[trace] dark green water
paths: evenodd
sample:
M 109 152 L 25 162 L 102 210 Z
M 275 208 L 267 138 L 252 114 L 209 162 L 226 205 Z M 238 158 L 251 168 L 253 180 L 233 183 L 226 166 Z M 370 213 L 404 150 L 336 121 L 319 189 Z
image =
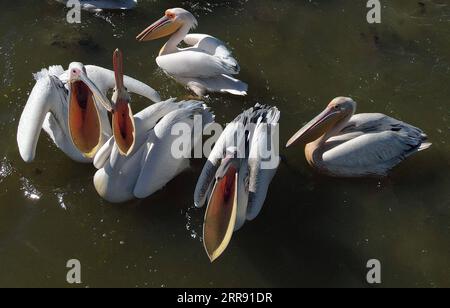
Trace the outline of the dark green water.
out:
M 303 1 L 299 0 L 197 1 L 141 1 L 137 10 L 121 14 L 82 15 L 82 25 L 76 26 L 65 23 L 65 8 L 54 1 L 2 0 L 0 23 L 0 286 L 66 286 L 66 261 L 75 258 L 81 260 L 83 286 L 195 287 L 281 287 L 326 286 L 365 287 L 366 261 L 375 258 L 382 262 L 383 287 L 450 287 L 450 4 L 445 0 L 423 0 L 424 7 L 411 0 L 383 1 L 382 24 L 374 26 L 366 22 L 366 1 L 343 0 Z M 276 104 L 282 112 L 281 129 L 283 143 L 300 127 L 337 95 L 351 96 L 358 102 L 360 112 L 382 112 L 419 126 L 429 134 L 434 147 L 406 161 L 385 180 L 350 180 L 321 177 L 306 165 L 302 149 L 298 148 L 282 152 L 286 159 L 273 182 L 262 215 L 235 234 L 227 252 L 212 266 L 205 255 L 200 237 L 203 211 L 192 208 L 192 195 L 203 161 L 193 162 L 192 168 L 169 184 L 164 190 L 145 200 L 119 205 L 108 204 L 98 197 L 92 185 L 93 167 L 73 163 L 57 150 L 46 135 L 42 135 L 34 164 L 21 162 L 16 143 L 16 129 L 21 112 L 33 84 L 32 73 L 53 64 L 67 65 L 73 61 L 110 67 L 112 50 L 120 46 L 126 56 L 125 72 L 150 84 L 165 97 L 186 97 L 187 92 L 157 70 L 154 58 L 164 42 L 137 43 L 134 37 L 168 8 L 178 6 L 189 8 L 197 15 L 200 23 L 198 31 L 219 37 L 231 46 L 242 67 L 241 78 L 250 84 L 249 97 L 215 96 L 208 100 L 220 123 L 225 123 L 256 102 Z M 135 112 L 146 103 L 135 98 Z

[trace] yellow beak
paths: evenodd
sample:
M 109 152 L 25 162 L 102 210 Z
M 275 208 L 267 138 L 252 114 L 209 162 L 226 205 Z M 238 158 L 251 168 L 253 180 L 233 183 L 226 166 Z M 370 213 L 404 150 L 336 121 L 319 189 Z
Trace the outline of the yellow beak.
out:
M 235 167 L 230 167 L 223 178 L 217 181 L 213 189 L 212 193 L 206 212 L 203 231 L 204 243 L 205 249 L 211 261 L 214 262 L 225 251 L 231 240 L 234 230 L 237 216 L 238 194 L 238 182 L 239 174 Z
M 288 142 L 286 148 L 298 143 L 306 144 L 315 141 L 331 129 L 336 123 L 340 118 L 340 112 L 327 107 L 324 111 L 307 124 L 294 135 Z
M 155 40 L 164 37 L 168 36 L 176 32 L 182 25 L 182 24 L 174 21 L 165 16 L 160 19 L 151 25 L 138 35 L 136 39 L 141 42 Z

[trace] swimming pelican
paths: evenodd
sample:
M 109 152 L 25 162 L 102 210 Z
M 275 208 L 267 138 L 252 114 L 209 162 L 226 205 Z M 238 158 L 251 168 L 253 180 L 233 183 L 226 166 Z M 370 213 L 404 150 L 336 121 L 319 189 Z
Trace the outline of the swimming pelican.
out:
M 94 185 L 100 196 L 111 203 L 119 203 L 128 201 L 135 198 L 142 199 L 148 197 L 161 189 L 169 182 L 189 166 L 189 155 L 194 145 L 201 141 L 201 136 L 195 136 L 189 146 L 183 147 L 183 153 L 179 156 L 173 154 L 172 147 L 180 137 L 172 134 L 175 125 L 182 123 L 187 125 L 192 132 L 193 127 L 201 127 L 213 122 L 214 117 L 207 107 L 200 101 L 185 101 L 177 103 L 172 99 L 152 105 L 135 115 L 134 119 L 136 130 L 136 137 L 134 149 L 128 156 L 120 155 L 117 143 L 112 137 L 100 150 L 95 157 L 94 165 L 99 169 L 94 178 Z
M 60 66 L 52 66 L 34 75 L 36 82 L 21 116 L 18 128 L 17 139 L 20 154 L 25 162 L 32 162 L 36 154 L 36 148 L 42 128 L 46 131 L 58 148 L 75 161 L 85 163 L 92 162 L 96 151 L 112 136 L 111 127 L 108 117 L 108 110 L 112 110 L 113 106 L 105 96 L 108 90 L 115 88 L 114 72 L 97 66 L 85 66 L 80 63 L 71 63 L 67 72 Z M 132 92 L 138 94 L 156 102 L 161 100 L 158 93 L 147 85 L 129 77 L 125 77 L 124 84 Z
M 357 105 L 351 98 L 339 97 L 333 100 L 324 111 L 293 136 L 288 142 L 287 148 L 296 143 L 307 144 L 305 151 L 309 164 L 320 172 L 335 177 L 343 177 L 386 176 L 390 170 L 408 157 L 419 151 L 428 149 L 431 145 L 427 140 L 426 134 L 420 129 L 382 114 L 375 113 L 355 115 Z
M 232 77 L 240 72 L 239 64 L 228 49 L 223 42 L 209 35 L 199 34 L 188 34 L 190 30 L 195 28 L 198 24 L 196 18 L 189 12 L 181 8 L 174 8 L 166 11 L 165 16 L 150 26 L 136 37 L 140 42 L 153 40 L 167 36 L 172 35 L 168 42 L 164 45 L 156 59 L 157 65 L 178 82 L 184 85 L 200 97 L 204 96 L 209 92 L 217 92 L 228 93 L 236 95 L 246 95 L 248 87 L 245 83 Z M 185 48 L 179 48 L 178 46 L 182 41 L 191 47 Z
M 81 8 L 87 11 L 92 12 L 100 12 L 103 10 L 127 10 L 135 8 L 137 4 L 137 0 L 80 0 Z M 67 5 L 68 0 L 57 0 L 57 1 Z
M 272 134 L 276 129 L 281 114 L 276 107 L 257 105 L 238 116 L 234 121 L 228 125 L 218 140 L 203 170 L 196 187 L 194 198 L 195 206 L 202 207 L 209 199 L 205 217 L 203 231 L 205 249 L 211 261 L 215 261 L 226 249 L 231 240 L 233 232 L 239 230 L 247 220 L 254 220 L 259 214 L 267 196 L 269 186 L 279 166 L 280 159 L 276 152 L 275 140 Z

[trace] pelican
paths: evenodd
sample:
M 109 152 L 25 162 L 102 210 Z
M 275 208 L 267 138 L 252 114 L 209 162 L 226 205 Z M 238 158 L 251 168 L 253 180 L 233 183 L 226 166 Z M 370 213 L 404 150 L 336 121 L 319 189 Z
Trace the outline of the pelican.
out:
M 167 36 L 172 35 L 167 43 L 164 45 L 156 59 L 158 66 L 168 75 L 194 92 L 197 96 L 202 97 L 211 92 L 215 92 L 228 93 L 236 95 L 246 95 L 248 87 L 245 83 L 232 77 L 240 73 L 240 66 L 223 42 L 209 35 L 201 34 L 189 34 L 190 30 L 194 28 L 199 24 L 193 14 L 181 8 L 174 8 L 166 11 L 165 16 L 150 26 L 137 36 L 137 40 L 141 42 L 153 40 Z M 187 48 L 178 48 L 179 44 L 184 41 L 189 47 Z
M 135 8 L 137 4 L 137 0 L 80 0 L 81 8 L 87 11 L 92 12 L 100 12 L 104 10 L 129 10 Z M 68 0 L 56 0 L 59 2 L 67 5 Z
M 339 177 L 364 177 L 368 176 L 379 177 L 387 176 L 388 172 L 408 157 L 420 151 L 428 149 L 432 144 L 427 142 L 427 135 L 420 129 L 382 114 L 375 113 L 365 114 L 355 114 L 357 105 L 351 98 L 339 97 L 333 100 L 322 113 L 310 122 L 292 137 L 287 144 L 287 148 L 297 143 L 306 144 L 305 152 L 308 163 L 320 172 L 330 176 Z
M 268 193 L 269 186 L 279 166 L 280 159 L 275 150 L 275 142 L 272 134 L 275 130 L 280 117 L 280 113 L 277 108 L 257 104 L 254 108 L 247 110 L 227 126 L 218 140 L 205 165 L 196 187 L 194 197 L 195 207 L 203 207 L 208 200 L 203 229 L 204 247 L 212 263 L 225 251 L 232 238 L 233 233 L 241 228 L 247 220 L 252 221 L 259 215 Z
M 195 136 L 189 146 L 183 149 L 185 153 L 180 157 L 174 156 L 171 151 L 174 143 L 179 137 L 171 133 L 176 124 L 185 123 L 191 130 L 195 125 L 205 126 L 214 121 L 214 116 L 202 102 L 196 101 L 185 101 L 177 103 L 172 99 L 150 106 L 134 116 L 136 135 L 135 145 L 128 156 L 121 155 L 116 141 L 112 137 L 100 150 L 95 157 L 94 165 L 98 170 L 94 177 L 94 186 L 101 197 L 111 203 L 122 203 L 136 198 L 143 199 L 160 190 L 169 182 L 189 166 L 189 155 L 194 145 L 201 141 L 201 136 Z
M 36 83 L 31 93 L 21 116 L 18 127 L 17 140 L 20 154 L 25 162 L 32 162 L 36 155 L 36 148 L 42 127 L 44 129 L 58 148 L 74 161 L 85 163 L 92 162 L 96 152 L 112 135 L 111 127 L 107 113 L 115 108 L 105 96 L 108 90 L 114 88 L 115 84 L 114 72 L 97 66 L 86 65 L 74 62 L 69 65 L 69 69 L 65 71 L 61 66 L 52 66 L 35 74 Z M 124 85 L 132 92 L 145 97 L 155 102 L 161 101 L 158 93 L 150 87 L 130 77 L 124 77 Z

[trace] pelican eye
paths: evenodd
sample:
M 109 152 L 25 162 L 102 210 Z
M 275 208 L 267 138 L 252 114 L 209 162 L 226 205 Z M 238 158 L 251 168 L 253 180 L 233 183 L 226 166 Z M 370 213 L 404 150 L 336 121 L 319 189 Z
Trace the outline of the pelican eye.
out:
M 167 12 L 166 17 L 170 19 L 175 19 L 176 15 L 172 13 L 168 13 Z

